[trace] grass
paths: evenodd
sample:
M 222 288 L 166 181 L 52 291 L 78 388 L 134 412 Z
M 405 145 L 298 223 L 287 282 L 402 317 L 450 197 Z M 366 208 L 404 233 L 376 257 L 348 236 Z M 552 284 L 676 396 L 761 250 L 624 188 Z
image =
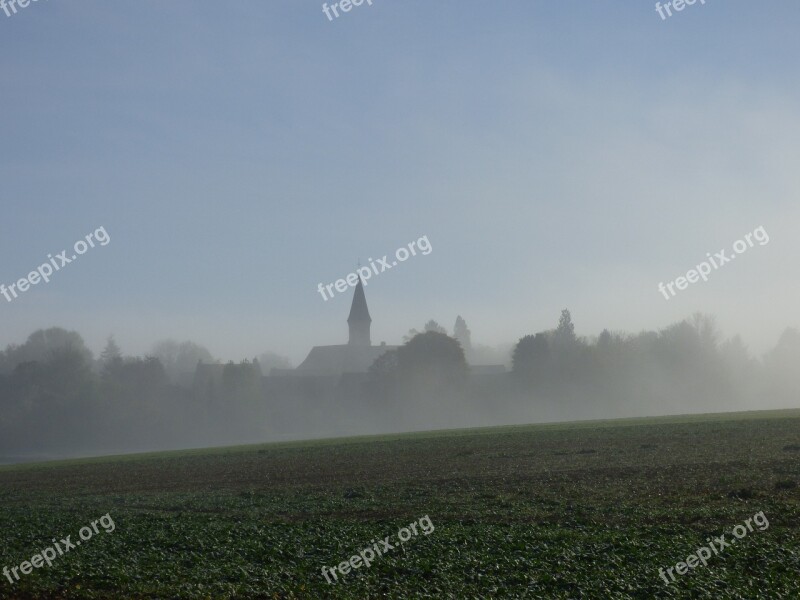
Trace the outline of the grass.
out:
M 0 566 L 14 567 L 67 534 L 76 540 L 79 529 L 109 512 L 117 527 L 113 533 L 101 532 L 48 567 L 36 570 L 13 585 L 0 576 L 0 598 L 714 598 L 797 598 L 800 594 L 800 509 L 800 411 L 764 412 L 476 429 L 197 450 L 0 467 Z M 427 514 L 436 531 L 416 538 L 330 586 L 321 575 L 321 566 L 332 566 Z M 769 518 L 769 529 L 753 532 L 667 587 L 657 569 L 672 566 L 716 538 L 761 511 Z

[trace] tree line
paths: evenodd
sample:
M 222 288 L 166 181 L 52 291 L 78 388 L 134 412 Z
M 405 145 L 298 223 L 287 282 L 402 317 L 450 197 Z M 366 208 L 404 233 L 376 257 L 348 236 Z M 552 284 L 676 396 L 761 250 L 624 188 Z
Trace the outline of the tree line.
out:
M 421 331 L 411 329 L 403 345 L 380 356 L 366 374 L 345 376 L 336 381 L 301 378 L 264 378 L 271 367 L 289 368 L 289 360 L 272 353 L 238 363 L 218 364 L 206 349 L 191 342 L 160 342 L 147 357 L 124 356 L 112 337 L 96 359 L 78 333 L 55 328 L 33 332 L 24 344 L 8 346 L 0 355 L 0 458 L 26 454 L 81 454 L 214 445 L 264 440 L 279 434 L 306 437 L 316 435 L 472 425 L 786 407 L 797 407 L 800 396 L 800 332 L 787 328 L 771 351 L 759 358 L 752 357 L 738 336 L 723 340 L 711 317 L 699 314 L 658 331 L 627 334 L 605 330 L 595 338 L 578 337 L 569 310 L 564 310 L 554 328 L 522 336 L 509 352 L 510 372 L 485 376 L 473 374 L 470 365 L 492 353 L 473 345 L 467 323 L 459 316 L 452 335 L 431 319 Z

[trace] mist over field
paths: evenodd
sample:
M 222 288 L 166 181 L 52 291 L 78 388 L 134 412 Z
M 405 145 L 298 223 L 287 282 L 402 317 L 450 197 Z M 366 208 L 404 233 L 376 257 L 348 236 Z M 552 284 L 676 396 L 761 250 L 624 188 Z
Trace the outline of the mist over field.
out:
M 467 322 L 459 317 L 452 332 L 430 319 L 420 330 L 411 329 L 400 347 L 358 344 L 358 323 L 351 322 L 351 343 L 314 348 L 300 367 L 292 367 L 289 359 L 271 351 L 239 362 L 222 363 L 200 344 L 162 340 L 144 357 L 125 356 L 112 337 L 98 357 L 94 357 L 78 333 L 56 328 L 36 331 L 22 345 L 11 345 L 0 356 L 0 390 L 5 404 L 0 429 L 0 454 L 5 462 L 80 455 L 107 454 L 283 440 L 481 426 L 785 408 L 796 407 L 800 384 L 800 332 L 788 327 L 771 351 L 754 358 L 739 336 L 724 338 L 711 316 L 698 314 L 659 330 L 628 334 L 603 330 L 598 336 L 577 336 L 570 312 L 565 308 L 554 328 L 525 335 L 505 349 L 473 344 Z

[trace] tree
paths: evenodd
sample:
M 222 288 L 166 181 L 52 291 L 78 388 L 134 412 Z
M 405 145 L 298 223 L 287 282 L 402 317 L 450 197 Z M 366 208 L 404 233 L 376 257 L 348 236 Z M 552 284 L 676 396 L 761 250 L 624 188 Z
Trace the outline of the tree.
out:
M 417 335 L 397 350 L 397 368 L 400 384 L 407 389 L 422 392 L 441 392 L 459 389 L 468 376 L 469 370 L 463 350 L 457 340 L 435 330 Z
M 447 335 L 446 329 L 438 324 L 439 323 L 432 319 L 425 324 L 424 329 L 425 332 L 435 332 Z
M 214 362 L 214 358 L 206 348 L 190 341 L 180 343 L 173 340 L 164 340 L 154 345 L 152 355 L 160 360 L 170 380 L 174 383 L 186 386 L 190 385 L 198 362 L 210 363 Z
M 565 309 L 562 310 L 558 325 L 554 333 L 554 341 L 557 346 L 568 347 L 575 343 L 577 339 L 574 331 L 574 327 L 569 310 Z
M 464 319 L 459 315 L 456 319 L 454 327 L 454 332 L 453 337 L 460 342 L 462 347 L 466 353 L 470 352 L 472 348 L 471 341 L 471 333 Z
M 230 361 L 223 367 L 222 376 L 223 390 L 233 397 L 249 401 L 254 400 L 260 391 L 261 377 L 261 373 L 257 363 L 251 363 L 246 359 L 237 365 Z
M 368 373 L 371 378 L 377 380 L 384 380 L 388 378 L 396 377 L 398 369 L 398 350 L 394 349 L 385 352 L 378 357 L 369 368 Z
M 398 374 L 398 350 L 394 349 L 385 352 L 378 357 L 369 368 L 367 385 L 373 395 L 384 401 L 393 401 L 397 392 Z
M 97 424 L 97 410 L 94 379 L 85 353 L 71 346 L 63 346 L 51 350 L 44 361 L 28 361 L 17 364 L 8 382 L 8 412 L 4 406 L 3 413 L 13 415 L 16 444 L 22 447 L 34 447 L 38 449 L 75 448 L 84 445 L 92 434 L 90 424 Z
M 752 368 L 754 361 L 750 356 L 747 348 L 738 334 L 721 344 L 720 349 L 720 353 L 723 359 L 731 368 L 735 372 L 741 372 L 742 369 L 748 369 Z
M 759 365 L 750 356 L 747 348 L 738 334 L 719 345 L 720 358 L 724 367 L 724 375 L 729 384 L 731 396 L 737 396 L 741 398 L 748 396 L 751 391 L 756 389 L 754 383 L 757 378 Z
M 717 327 L 715 317 L 703 314 L 698 312 L 692 315 L 690 323 L 694 329 L 699 339 L 702 346 L 708 351 L 712 351 L 716 350 L 719 338 L 719 332 Z
M 114 339 L 113 334 L 107 338 L 106 346 L 100 355 L 100 362 L 102 366 L 107 367 L 109 364 L 121 361 L 122 357 L 121 351 Z
M 423 326 L 423 332 L 435 332 L 447 335 L 447 332 L 445 328 L 439 325 L 437 321 L 431 319 Z M 409 341 L 421 333 L 417 329 L 412 328 L 409 332 L 403 339 L 404 343 Z
M 593 357 L 592 363 L 592 367 L 600 378 L 613 378 L 612 372 L 620 366 L 625 351 L 628 346 L 623 336 L 619 334 L 612 334 L 608 329 L 604 329 L 599 336 L 597 340 L 596 345 L 590 352 Z
M 550 345 L 547 338 L 547 334 L 543 333 L 538 333 L 534 335 L 528 335 L 521 338 L 513 350 L 512 359 L 512 373 L 517 376 L 532 379 L 541 374 L 544 373 L 550 360 Z
M 787 328 L 781 335 L 775 348 L 767 353 L 764 357 L 764 363 L 770 374 L 773 377 L 783 378 L 788 377 L 796 380 L 800 380 L 797 375 L 798 371 L 797 367 L 800 362 L 800 331 L 794 328 Z
M 257 363 L 252 363 L 245 359 L 239 365 L 229 361 L 222 369 L 222 392 L 225 402 L 224 407 L 216 413 L 217 423 L 221 430 L 235 436 L 241 434 L 250 435 L 262 430 L 265 423 L 264 404 L 262 400 L 262 375 Z
M 81 354 L 87 363 L 91 363 L 93 359 L 91 351 L 87 348 L 82 337 L 76 332 L 57 327 L 46 329 L 40 329 L 31 334 L 25 343 L 19 346 L 9 346 L 0 358 L 0 372 L 10 373 L 19 364 L 32 361 L 43 363 L 52 357 L 53 353 L 68 348 L 72 349 Z
M 276 353 L 271 351 L 266 351 L 259 356 L 258 360 L 261 366 L 262 372 L 268 376 L 272 368 L 283 369 L 292 369 L 292 364 L 288 357 Z
M 678 369 L 693 369 L 704 361 L 707 348 L 696 325 L 685 320 L 671 325 L 659 332 L 657 343 L 655 347 L 657 357 L 671 367 Z

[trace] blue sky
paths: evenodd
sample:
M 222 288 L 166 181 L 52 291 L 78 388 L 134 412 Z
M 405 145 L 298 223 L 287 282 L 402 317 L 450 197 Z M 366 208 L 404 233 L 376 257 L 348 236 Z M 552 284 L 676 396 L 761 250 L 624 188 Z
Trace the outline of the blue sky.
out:
M 662 327 L 697 311 L 714 313 L 725 334 L 740 333 L 757 354 L 773 345 L 784 326 L 798 326 L 797 239 L 800 139 L 797 30 L 800 3 L 707 0 L 661 21 L 650 2 L 440 2 L 373 0 L 329 22 L 319 2 L 272 0 L 258 2 L 38 0 L 9 18 L 0 11 L 0 199 L 0 283 L 11 284 L 102 224 L 113 241 L 90 252 L 10 303 L 0 297 L 0 345 L 21 341 L 36 328 L 57 325 L 80 331 L 95 351 L 112 332 L 126 353 L 144 353 L 159 338 L 193 339 L 224 359 L 238 359 L 270 349 L 300 360 L 312 345 L 344 342 L 350 292 L 324 303 L 315 286 L 341 278 L 362 262 L 427 235 L 434 250 L 370 281 L 366 292 L 373 320 L 373 340 L 397 343 L 406 331 L 433 317 L 450 329 L 457 314 L 464 315 L 477 342 L 496 345 L 554 325 L 562 308 L 570 307 L 579 334 Z M 675 278 L 760 225 L 771 240 L 666 302 L 656 285 Z

